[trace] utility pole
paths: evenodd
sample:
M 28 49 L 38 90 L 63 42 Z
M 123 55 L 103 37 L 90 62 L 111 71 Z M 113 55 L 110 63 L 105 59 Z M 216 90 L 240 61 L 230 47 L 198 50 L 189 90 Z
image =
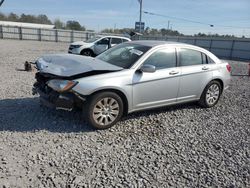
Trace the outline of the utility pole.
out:
M 141 33 L 141 29 L 142 17 L 142 1 L 144 0 L 138 0 L 140 4 L 140 16 L 139 20 L 140 24 L 139 32 Z
M 170 21 L 168 19 L 168 25 L 167 29 L 169 30 L 170 25 Z

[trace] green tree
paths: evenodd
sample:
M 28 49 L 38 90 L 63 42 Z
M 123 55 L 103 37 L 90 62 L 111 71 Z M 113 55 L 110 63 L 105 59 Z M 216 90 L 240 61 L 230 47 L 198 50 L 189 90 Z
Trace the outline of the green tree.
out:
M 0 19 L 1 21 L 5 21 L 7 19 L 5 15 L 4 14 L 0 12 Z
M 10 13 L 7 18 L 10 22 L 11 21 L 17 22 L 19 20 L 19 16 L 17 14 L 11 13 Z
M 159 34 L 158 30 L 153 28 L 153 29 L 150 30 L 150 35 L 155 35 Z
M 66 25 L 66 29 L 73 30 L 82 30 L 83 29 L 79 22 L 78 21 L 74 21 L 70 20 L 71 21 L 67 21 Z
M 103 33 L 113 33 L 114 32 L 113 29 L 107 28 L 105 29 L 104 29 L 100 32 Z
M 81 30 L 83 31 L 87 31 L 86 30 L 85 26 L 81 26 Z
M 169 33 L 167 29 L 163 28 L 159 30 L 161 31 L 160 32 L 162 36 L 164 36 L 168 34 Z
M 21 14 L 19 21 L 18 19 L 19 22 L 34 23 L 39 23 L 36 18 L 35 16 L 31 15 Z
M 147 35 L 150 33 L 150 27 L 146 27 L 145 31 L 144 29 L 144 34 Z
M 46 15 L 40 14 L 42 15 L 38 15 L 36 18 L 36 22 L 42 24 L 52 24 L 51 20 L 49 20 L 49 19 Z
M 65 24 L 61 21 L 59 20 L 61 19 L 56 19 L 54 22 L 55 28 L 58 29 L 64 29 L 65 28 Z

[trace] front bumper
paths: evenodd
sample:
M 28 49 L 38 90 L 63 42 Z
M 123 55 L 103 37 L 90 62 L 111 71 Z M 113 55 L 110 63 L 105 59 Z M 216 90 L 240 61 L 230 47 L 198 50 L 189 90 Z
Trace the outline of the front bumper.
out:
M 82 106 L 82 104 L 85 100 L 86 99 L 73 93 L 59 93 L 55 91 L 52 90 L 51 92 L 47 93 L 39 89 L 40 88 L 33 87 L 33 94 L 39 94 L 40 96 L 40 101 L 41 105 L 45 106 L 52 109 L 61 110 L 72 111 L 75 107 L 80 106 Z
M 78 48 L 71 48 L 71 46 L 68 50 L 68 53 L 71 54 L 80 54 L 80 49 Z

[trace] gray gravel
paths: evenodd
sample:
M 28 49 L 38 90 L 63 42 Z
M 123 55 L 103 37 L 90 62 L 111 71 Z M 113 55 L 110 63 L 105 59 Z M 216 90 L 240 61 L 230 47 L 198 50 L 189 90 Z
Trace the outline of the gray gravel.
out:
M 39 56 L 46 53 L 66 52 L 68 44 L 27 41 L 0 40 L 0 151 L 0 185 L 7 187 L 123 187 L 250 187 L 250 89 L 250 76 L 233 76 L 230 89 L 225 92 L 217 106 L 210 109 L 203 109 L 195 104 L 189 104 L 132 114 L 125 118 L 112 129 L 101 131 L 95 131 L 82 120 L 80 112 L 74 112 L 52 111 L 39 106 L 38 99 L 31 94 L 31 90 L 34 79 L 34 72 L 17 71 L 16 68 L 23 68 L 23 61 L 28 60 L 32 61 Z M 246 72 L 247 63 L 232 62 L 233 67 Z

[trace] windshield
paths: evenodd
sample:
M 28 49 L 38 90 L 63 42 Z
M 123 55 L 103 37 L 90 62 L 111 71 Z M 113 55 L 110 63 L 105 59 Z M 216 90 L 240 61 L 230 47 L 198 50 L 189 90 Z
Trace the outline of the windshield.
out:
M 102 37 L 94 37 L 92 38 L 91 38 L 85 41 L 87 43 L 92 43 L 96 41 Z
M 121 67 L 127 69 L 129 68 L 137 62 L 137 60 L 145 54 L 151 47 L 146 46 L 137 44 L 125 43 L 118 45 L 106 51 L 98 56 L 96 57 L 101 60 L 109 63 L 113 65 Z

